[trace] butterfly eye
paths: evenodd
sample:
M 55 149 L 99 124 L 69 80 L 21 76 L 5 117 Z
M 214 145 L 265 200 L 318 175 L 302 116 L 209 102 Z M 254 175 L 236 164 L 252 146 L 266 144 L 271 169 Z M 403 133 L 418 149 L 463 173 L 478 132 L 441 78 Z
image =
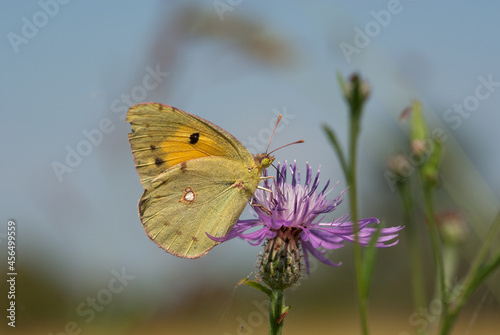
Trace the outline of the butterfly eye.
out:
M 270 159 L 266 157 L 267 158 L 265 158 L 261 161 L 261 165 L 265 168 L 269 167 L 271 165 L 271 161 Z

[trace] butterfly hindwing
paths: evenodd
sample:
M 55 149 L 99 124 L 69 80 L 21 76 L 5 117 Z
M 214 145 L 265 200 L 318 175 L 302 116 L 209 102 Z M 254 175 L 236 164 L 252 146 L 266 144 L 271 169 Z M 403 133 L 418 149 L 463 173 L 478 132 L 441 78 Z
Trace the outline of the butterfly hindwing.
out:
M 127 115 L 127 121 L 132 125 L 132 132 L 129 136 L 135 163 L 141 182 L 146 189 L 150 187 L 151 180 L 166 170 L 180 163 L 193 159 L 212 156 L 225 157 L 249 166 L 253 164 L 253 157 L 239 141 L 221 128 L 201 118 L 170 106 L 157 103 L 147 103 L 132 106 Z
M 151 187 L 145 191 L 139 203 L 139 214 L 144 227 L 149 237 L 162 248 L 177 256 L 189 258 L 197 258 L 203 256 L 214 246 L 219 244 L 205 234 L 217 237 L 224 237 L 237 221 L 248 201 L 255 191 L 260 179 L 260 171 L 255 170 L 250 171 L 239 162 L 223 157 L 205 157 L 184 162 L 166 171 L 151 181 Z

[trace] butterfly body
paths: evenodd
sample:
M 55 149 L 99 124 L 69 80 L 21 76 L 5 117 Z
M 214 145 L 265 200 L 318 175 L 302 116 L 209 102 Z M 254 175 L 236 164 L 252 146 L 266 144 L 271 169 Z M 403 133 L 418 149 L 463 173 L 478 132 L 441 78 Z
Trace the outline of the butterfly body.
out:
M 195 258 L 203 256 L 218 243 L 207 236 L 224 237 L 236 222 L 261 181 L 262 171 L 270 165 L 274 158 L 266 154 L 252 156 L 244 146 L 230 134 L 206 120 L 169 106 L 155 103 L 132 105 L 127 115 L 127 120 L 133 126 L 129 137 L 137 170 L 145 190 L 139 202 L 139 215 L 144 228 L 149 237 L 162 248 L 178 257 Z

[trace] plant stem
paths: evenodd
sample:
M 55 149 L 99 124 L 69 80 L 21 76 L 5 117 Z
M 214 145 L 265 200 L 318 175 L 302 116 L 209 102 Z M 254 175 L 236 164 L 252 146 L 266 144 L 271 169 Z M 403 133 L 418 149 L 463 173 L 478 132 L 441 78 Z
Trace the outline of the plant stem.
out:
M 490 251 L 493 242 L 497 235 L 500 230 L 500 211 L 496 217 L 491 227 L 481 248 L 473 262 L 469 271 L 464 281 L 464 287 L 468 288 L 474 280 L 474 278 L 480 267 L 484 262 L 486 257 Z M 459 308 L 465 301 L 466 297 L 462 294 L 458 302 L 461 304 L 457 304 L 456 308 Z
M 367 306 L 367 289 L 363 284 L 362 258 L 361 247 L 359 243 L 357 205 L 357 180 L 356 176 L 357 166 L 357 144 L 359 131 L 360 127 L 359 124 L 361 112 L 360 110 L 356 111 L 352 110 L 351 114 L 349 150 L 349 170 L 346 177 L 349 185 L 349 197 L 351 218 L 354 224 L 355 243 L 354 244 L 354 255 L 358 296 L 358 308 L 362 330 L 362 334 L 367 335 L 368 333 Z M 361 105 L 358 107 L 361 109 Z
M 496 217 L 486 237 L 486 239 L 471 266 L 463 282 L 463 288 L 454 305 L 450 310 L 449 315 L 443 320 L 443 324 L 441 330 L 441 334 L 447 334 L 451 329 L 459 313 L 470 295 L 475 289 L 500 263 L 500 252 L 493 257 L 485 273 L 480 273 L 481 267 L 484 263 L 486 258 L 497 235 L 500 230 L 500 211 Z
M 425 305 L 426 290 L 425 290 L 423 269 L 421 244 L 419 240 L 418 228 L 414 216 L 413 206 L 414 200 L 411 194 L 411 185 L 410 180 L 405 180 L 397 185 L 399 190 L 403 205 L 403 217 L 406 227 L 405 231 L 408 238 L 408 246 L 410 261 L 411 278 L 414 310 L 416 312 Z M 423 333 L 427 332 L 418 332 Z
M 284 300 L 284 294 L 283 290 L 277 289 L 273 289 L 270 295 L 269 308 L 269 330 L 268 335 L 281 335 L 284 323 L 283 319 L 283 315 L 286 311 Z
M 449 316 L 449 304 L 448 293 L 446 287 L 444 275 L 444 270 L 440 240 L 438 229 L 434 217 L 434 212 L 432 195 L 433 189 L 422 177 L 421 181 L 424 185 L 424 203 L 425 211 L 428 222 L 431 240 L 432 252 L 434 260 L 434 263 L 437 275 L 439 291 L 439 296 L 442 303 L 443 309 L 441 320 L 446 320 Z M 441 334 L 447 334 L 442 332 L 441 332 Z

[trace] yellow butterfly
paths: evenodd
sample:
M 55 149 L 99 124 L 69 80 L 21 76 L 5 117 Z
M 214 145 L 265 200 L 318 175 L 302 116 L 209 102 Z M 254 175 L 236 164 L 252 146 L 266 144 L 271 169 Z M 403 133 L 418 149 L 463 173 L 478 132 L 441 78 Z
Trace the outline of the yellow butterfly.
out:
M 263 171 L 273 163 L 274 157 L 269 154 L 259 154 L 254 156 L 233 136 L 219 127 L 201 118 L 170 106 L 157 103 L 145 103 L 132 106 L 128 111 L 127 120 L 131 125 L 132 130 L 129 137 L 136 167 L 142 184 L 145 190 L 138 204 L 140 219 L 149 238 L 169 253 L 180 257 L 197 258 L 204 256 L 218 243 L 207 236 L 224 237 L 234 225 L 259 185 Z

